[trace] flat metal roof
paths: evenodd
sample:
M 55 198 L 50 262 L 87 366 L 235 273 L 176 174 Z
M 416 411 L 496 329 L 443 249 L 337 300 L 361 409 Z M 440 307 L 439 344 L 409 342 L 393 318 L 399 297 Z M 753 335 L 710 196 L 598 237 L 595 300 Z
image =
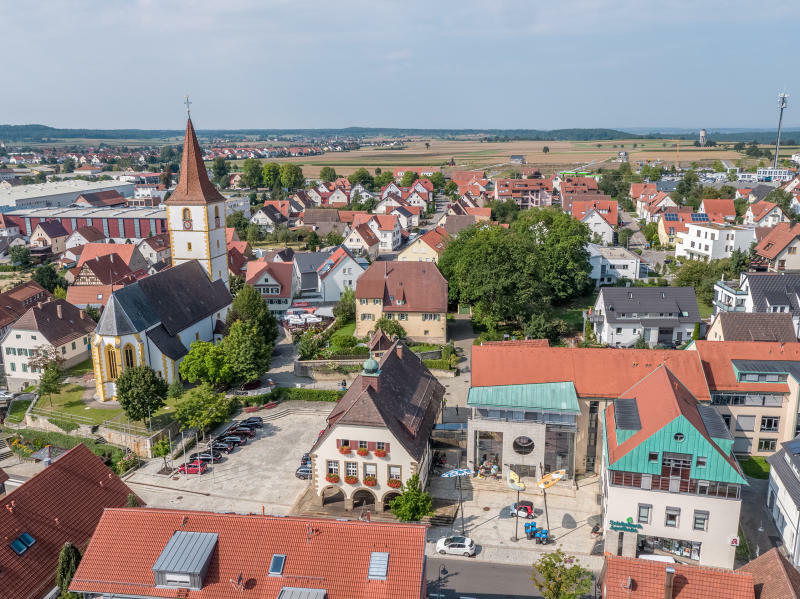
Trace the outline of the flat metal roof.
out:
M 35 218 L 146 218 L 166 219 L 166 208 L 162 207 L 126 207 L 60 207 L 22 208 L 6 212 L 7 215 Z
M 206 565 L 217 542 L 218 537 L 217 533 L 210 533 L 183 531 L 176 531 L 165 546 L 153 567 L 153 571 L 187 574 L 200 574 Z
M 559 382 L 490 386 L 484 387 L 472 387 L 469 392 L 467 404 L 474 407 L 495 407 L 512 409 L 516 408 L 521 409 L 581 413 L 574 385 L 571 381 Z

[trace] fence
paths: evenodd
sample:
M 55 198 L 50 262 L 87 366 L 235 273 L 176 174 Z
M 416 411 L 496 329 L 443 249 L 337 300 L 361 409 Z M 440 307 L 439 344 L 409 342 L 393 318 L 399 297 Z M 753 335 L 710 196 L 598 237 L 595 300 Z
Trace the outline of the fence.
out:
M 141 436 L 149 436 L 150 432 L 149 428 L 141 425 L 132 423 L 127 419 L 123 423 L 124 413 L 112 418 L 99 423 L 94 419 L 85 416 L 42 408 L 37 405 L 30 410 L 31 415 L 42 417 L 51 420 L 71 422 L 79 426 L 100 427 Z

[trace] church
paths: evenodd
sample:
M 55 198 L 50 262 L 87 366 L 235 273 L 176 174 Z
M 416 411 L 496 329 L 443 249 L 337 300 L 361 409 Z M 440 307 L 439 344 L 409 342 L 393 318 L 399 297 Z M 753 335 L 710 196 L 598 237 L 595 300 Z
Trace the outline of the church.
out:
M 92 355 L 96 386 L 96 398 L 101 401 L 116 400 L 116 379 L 128 367 L 147 365 L 168 383 L 178 379 L 178 366 L 194 341 L 220 341 L 223 324 L 233 301 L 228 288 L 228 263 L 224 216 L 224 198 L 209 179 L 190 117 L 187 122 L 179 183 L 166 203 L 167 222 L 172 252 L 172 267 L 138 281 L 114 292 L 100 318 L 92 341 Z

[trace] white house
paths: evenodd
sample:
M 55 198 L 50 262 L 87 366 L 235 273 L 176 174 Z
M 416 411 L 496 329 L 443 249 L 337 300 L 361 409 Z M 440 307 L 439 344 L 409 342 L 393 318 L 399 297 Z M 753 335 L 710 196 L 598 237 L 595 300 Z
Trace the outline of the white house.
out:
M 419 226 L 419 208 L 411 206 L 400 206 L 392 210 L 390 214 L 398 217 L 400 225 L 403 229 L 409 230 Z
M 592 269 L 589 276 L 595 282 L 596 288 L 605 285 L 613 285 L 618 279 L 623 278 L 633 281 L 639 280 L 642 266 L 641 257 L 621 247 L 610 247 L 597 244 L 588 244 L 589 260 Z
M 677 233 L 676 257 L 707 261 L 732 257 L 732 253 L 737 250 L 749 253 L 750 245 L 756 241 L 754 226 L 746 226 L 732 225 L 709 222 L 707 223 L 690 223 L 686 225 L 686 230 Z
M 36 384 L 40 380 L 42 371 L 29 365 L 29 360 L 43 352 L 53 352 L 63 360 L 62 366 L 69 367 L 89 359 L 91 342 L 95 323 L 86 313 L 65 300 L 48 299 L 29 308 L 5 333 L 0 344 L 8 389 L 18 391 L 31 384 Z
M 398 340 L 383 352 L 379 362 L 371 357 L 364 363 L 362 372 L 354 381 L 328 417 L 327 426 L 310 451 L 312 462 L 312 485 L 320 505 L 335 496 L 343 497 L 346 510 L 361 506 L 373 506 L 376 512 L 384 511 L 390 501 L 399 495 L 402 485 L 414 474 L 418 474 L 422 488 L 426 485 L 431 459 L 430 436 L 442 404 L 444 388 L 419 359 Z
M 247 262 L 246 269 L 246 283 L 252 286 L 259 292 L 272 313 L 279 319 L 283 317 L 290 306 L 295 292 L 293 272 L 293 264 L 289 262 L 269 261 L 261 259 Z
M 20 234 L 20 229 L 18 225 L 13 221 L 5 215 L 0 214 L 0 237 L 14 237 Z
M 594 209 L 590 209 L 580 220 L 588 226 L 593 239 L 595 235 L 604 245 L 612 245 L 614 238 L 614 227 L 608 222 L 604 216 Z
M 749 205 L 747 210 L 743 218 L 743 224 L 758 227 L 773 227 L 781 222 L 788 222 L 788 218 L 780 207 L 774 203 L 763 200 Z
M 384 195 L 382 199 L 378 202 L 373 211 L 374 214 L 389 214 L 396 208 L 403 206 L 406 203 L 401 199 L 399 195 L 395 195 Z
M 341 245 L 332 252 L 311 252 L 295 253 L 294 258 L 294 280 L 295 290 L 304 300 L 324 303 L 337 302 L 346 288 L 355 288 L 356 282 L 365 269 L 345 245 Z
M 379 239 L 380 243 L 379 247 L 381 252 L 390 252 L 398 248 L 402 241 L 402 228 L 400 224 L 399 219 L 396 215 L 384 215 L 376 214 L 371 217 L 367 223 L 374 233 Z
M 280 224 L 286 223 L 288 219 L 282 214 L 272 205 L 268 205 L 260 208 L 252 215 L 249 222 L 260 227 L 262 231 L 270 233 L 274 231 L 275 227 Z
M 701 321 L 694 287 L 602 287 L 590 316 L 596 338 L 599 343 L 617 347 L 630 347 L 641 337 L 651 347 L 657 345 L 669 346 L 680 345 L 690 340 L 696 324 Z
M 794 178 L 797 173 L 793 170 L 784 168 L 758 167 L 756 173 L 756 175 L 759 181 L 788 181 Z
M 357 257 L 368 257 L 370 261 L 374 261 L 378 256 L 380 240 L 374 233 L 367 223 L 362 223 L 351 228 L 347 234 L 342 245 L 348 248 L 353 255 Z
M 781 449 L 772 455 L 766 458 L 770 466 L 768 492 L 766 498 L 766 507 L 772 519 L 782 538 L 784 547 L 795 567 L 800 566 L 800 436 L 790 441 L 782 443 Z

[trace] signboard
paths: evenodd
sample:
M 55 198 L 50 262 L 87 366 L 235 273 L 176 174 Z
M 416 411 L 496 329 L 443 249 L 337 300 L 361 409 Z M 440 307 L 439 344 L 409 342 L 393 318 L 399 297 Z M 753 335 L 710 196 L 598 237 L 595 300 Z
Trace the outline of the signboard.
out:
M 634 523 L 632 518 L 628 518 L 627 521 L 617 521 L 611 520 L 609 528 L 614 531 L 637 533 L 643 529 L 642 524 Z
M 730 543 L 731 546 L 738 547 L 739 545 L 739 537 L 737 536 L 731 538 Z

